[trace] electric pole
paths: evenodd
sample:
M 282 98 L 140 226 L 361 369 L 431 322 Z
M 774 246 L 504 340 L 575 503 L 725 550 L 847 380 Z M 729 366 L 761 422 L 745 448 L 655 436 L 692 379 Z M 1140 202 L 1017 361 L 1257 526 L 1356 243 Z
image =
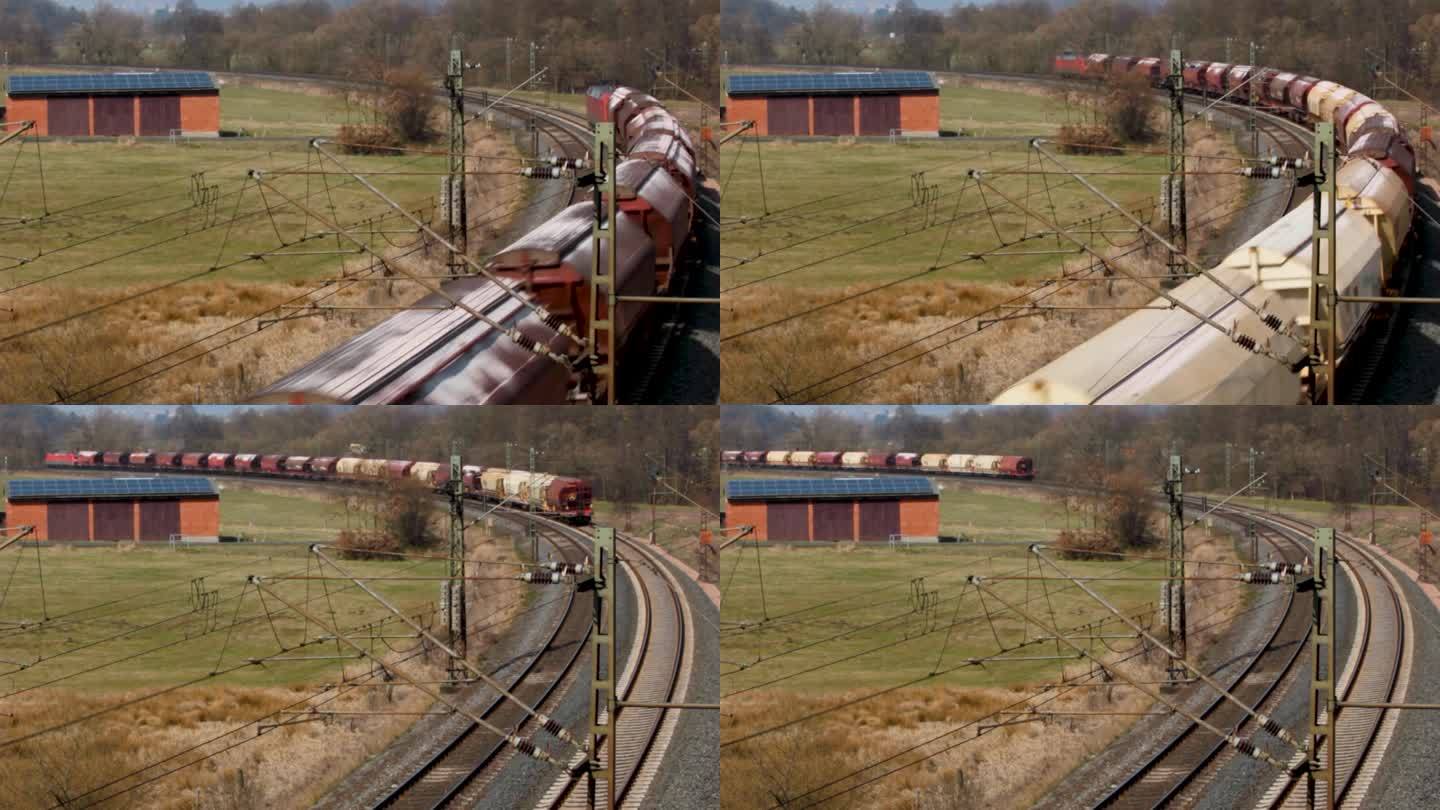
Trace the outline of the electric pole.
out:
M 467 236 L 466 175 L 465 116 L 463 90 L 463 72 L 465 67 L 458 34 L 452 36 L 452 45 L 445 85 L 449 98 L 450 117 L 449 122 L 449 160 L 446 192 L 448 200 L 449 230 L 451 240 L 457 250 L 448 257 L 449 275 L 460 276 L 465 266 L 462 258 L 467 252 Z
M 617 395 L 616 314 L 618 291 L 616 283 L 617 259 L 616 219 L 617 209 L 617 156 L 615 152 L 615 128 L 612 122 L 595 123 L 595 171 L 594 199 L 595 217 L 592 229 L 592 266 L 587 343 L 591 357 L 591 370 L 598 386 L 603 380 L 606 390 L 606 404 L 614 404 Z M 602 319 L 600 305 L 602 293 L 607 303 Z M 602 351 L 598 337 L 603 330 L 606 343 Z
M 1334 760 L 1335 752 L 1335 672 L 1336 658 L 1334 630 L 1334 596 L 1332 592 L 1335 570 L 1335 544 L 1334 529 L 1316 528 L 1314 538 L 1313 576 L 1311 580 L 1314 607 L 1310 647 L 1313 655 L 1309 737 L 1306 749 L 1309 760 L 1306 776 L 1307 806 L 1316 807 L 1316 781 L 1325 782 L 1326 796 L 1323 807 L 1333 808 L 1335 804 Z
M 591 635 L 592 669 L 590 737 L 586 747 L 590 760 L 587 772 L 587 796 L 590 807 L 615 808 L 615 738 L 617 698 L 615 691 L 615 675 L 616 657 L 614 627 L 614 590 L 616 586 L 615 532 L 613 528 L 603 527 L 595 530 L 592 556 L 594 565 L 592 583 L 594 598 L 593 623 Z M 597 803 L 602 783 L 605 794 L 603 805 Z M 602 759 L 601 748 L 607 749 Z
M 1259 140 L 1257 119 L 1259 96 L 1257 89 L 1258 83 L 1254 78 L 1259 76 L 1260 70 L 1258 66 L 1258 45 L 1252 40 L 1249 44 L 1249 62 L 1252 72 L 1252 78 L 1248 85 L 1248 92 L 1250 108 L 1250 113 L 1247 119 L 1247 128 L 1251 137 L 1251 153 L 1252 157 L 1258 157 L 1259 145 Z
M 529 449 L 529 474 L 527 490 L 527 498 L 529 509 L 532 513 L 536 511 L 535 482 L 535 464 L 536 454 L 535 449 L 532 445 Z M 534 520 L 526 520 L 527 534 L 530 541 L 532 560 L 539 562 L 538 543 L 538 537 Z
M 512 71 L 512 45 L 515 38 L 507 36 L 505 40 L 505 52 L 506 66 L 505 81 L 507 87 L 513 86 Z
M 461 660 L 452 659 L 449 663 L 448 679 L 455 683 L 468 679 L 468 674 L 461 662 L 467 654 L 466 646 L 466 629 L 465 566 L 463 474 L 457 442 L 452 441 L 449 476 L 446 488 L 450 499 L 449 532 L 449 590 L 447 602 L 450 644 Z
M 1183 466 L 1179 454 L 1171 454 L 1164 488 L 1169 506 L 1169 531 L 1166 626 L 1170 648 L 1180 660 L 1186 657 L 1186 626 L 1184 580 L 1185 575 L 1184 554 Z M 1167 681 L 1177 683 L 1186 679 L 1185 669 L 1173 659 L 1167 664 Z
M 1226 494 L 1233 492 L 1231 477 L 1231 472 L 1232 462 L 1231 458 L 1232 450 L 1232 443 L 1226 441 L 1225 448 L 1225 470 L 1224 477 Z M 1247 480 L 1253 480 L 1253 475 L 1252 478 Z
M 1338 163 L 1335 150 L 1335 135 L 1333 122 L 1316 123 L 1314 153 L 1316 157 L 1314 169 L 1313 221 L 1309 299 L 1310 353 L 1309 359 L 1312 394 L 1318 401 L 1321 384 L 1325 389 L 1325 402 L 1334 406 L 1336 397 L 1336 333 L 1335 314 L 1337 305 L 1335 222 L 1337 202 L 1337 180 Z M 1327 261 L 1322 263 L 1320 246 L 1322 239 L 1325 243 Z
M 1181 51 L 1173 48 L 1170 54 L 1170 69 L 1169 166 L 1165 194 L 1169 241 L 1178 249 L 1168 254 L 1168 273 L 1173 283 L 1187 269 L 1181 257 L 1187 252 L 1188 230 L 1187 223 L 1184 152 L 1185 148 L 1184 123 L 1183 63 Z

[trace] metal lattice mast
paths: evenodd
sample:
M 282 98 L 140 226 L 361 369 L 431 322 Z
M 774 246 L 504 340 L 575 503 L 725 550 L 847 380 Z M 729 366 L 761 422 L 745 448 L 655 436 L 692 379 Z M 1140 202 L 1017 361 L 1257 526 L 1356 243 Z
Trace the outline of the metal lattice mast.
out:
M 1311 585 L 1314 607 L 1310 647 L 1313 657 L 1309 733 L 1307 750 L 1309 758 L 1306 781 L 1308 807 L 1317 807 L 1316 782 L 1325 782 L 1324 808 L 1335 807 L 1334 756 L 1336 639 L 1334 635 L 1334 595 L 1332 591 L 1336 569 L 1334 529 L 1316 528 L 1314 538 L 1314 571 Z M 1327 749 L 1322 759 L 1321 748 Z
M 615 153 L 615 132 L 613 123 L 596 123 L 595 128 L 595 219 L 593 227 L 593 261 L 589 302 L 587 342 L 592 358 L 592 371 L 596 377 L 596 385 L 604 383 L 606 390 L 606 404 L 614 404 L 617 384 L 616 371 L 617 359 L 615 355 L 617 290 L 615 280 L 617 258 L 616 221 L 617 157 Z M 607 302 L 604 318 L 600 317 L 600 298 L 603 292 Z M 605 334 L 605 345 L 602 352 L 597 338 L 602 330 Z
M 1337 290 L 1334 270 L 1336 261 L 1335 226 L 1338 163 L 1335 148 L 1334 125 L 1329 122 L 1316 123 L 1314 151 L 1315 156 L 1313 205 L 1314 209 L 1309 300 L 1310 356 L 1312 395 L 1319 397 L 1319 385 L 1324 385 L 1327 404 L 1335 405 L 1336 344 L 1335 319 Z M 1320 247 L 1322 239 L 1326 244 L 1326 261 L 1322 265 Z
M 529 470 L 527 492 L 527 506 L 532 513 L 537 511 L 537 499 L 535 493 L 535 471 L 536 451 L 532 445 L 529 449 Z M 538 562 L 539 560 L 537 527 L 534 520 L 526 520 L 527 536 L 530 542 L 532 560 Z
M 1179 659 L 1186 657 L 1186 625 L 1184 580 L 1185 574 L 1184 518 L 1183 501 L 1183 468 L 1180 455 L 1172 454 L 1169 458 L 1165 489 L 1169 505 L 1168 561 L 1166 628 L 1170 647 Z M 1167 664 L 1167 680 L 1174 682 L 1186 679 L 1185 670 L 1173 659 Z
M 615 533 L 613 528 L 602 527 L 595 530 L 593 549 L 594 572 L 593 577 L 594 608 L 591 641 L 592 658 L 591 713 L 590 735 L 587 744 L 590 760 L 587 779 L 588 806 L 615 808 L 615 746 L 616 710 L 615 675 L 616 657 L 614 627 L 614 602 L 616 581 Z M 597 803 L 602 783 L 605 796 L 603 805 Z M 600 758 L 602 743 L 607 750 L 604 759 Z
M 1178 48 L 1170 51 L 1170 76 L 1169 159 L 1167 197 L 1167 209 L 1170 242 L 1178 250 L 1169 253 L 1168 272 L 1172 277 L 1181 275 L 1183 263 L 1180 257 L 1187 251 L 1188 234 L 1185 185 L 1185 159 L 1183 68 L 1182 54 Z
M 463 71 L 465 67 L 458 34 L 452 36 L 452 44 L 445 84 L 449 98 L 449 159 L 446 193 L 448 198 L 449 230 L 452 242 L 459 253 L 463 255 L 467 252 L 467 236 L 466 175 L 465 116 L 463 90 Z M 452 253 L 448 261 L 450 274 L 457 276 L 462 274 L 463 263 L 458 256 Z
M 452 442 L 449 476 L 446 487 L 450 502 L 449 519 L 449 596 L 447 604 L 451 646 L 462 660 L 467 655 L 466 630 L 465 565 L 463 474 L 457 442 Z M 456 682 L 467 679 L 464 668 L 459 662 L 452 659 L 449 665 L 449 679 Z
M 1254 80 L 1260 69 L 1258 65 L 1258 45 L 1252 40 L 1249 44 L 1249 64 L 1252 69 L 1252 77 L 1248 85 L 1248 98 L 1250 110 L 1247 120 L 1247 129 L 1250 135 L 1252 157 L 1258 157 L 1259 147 L 1259 133 L 1257 120 L 1259 97 L 1258 87 L 1260 83 Z

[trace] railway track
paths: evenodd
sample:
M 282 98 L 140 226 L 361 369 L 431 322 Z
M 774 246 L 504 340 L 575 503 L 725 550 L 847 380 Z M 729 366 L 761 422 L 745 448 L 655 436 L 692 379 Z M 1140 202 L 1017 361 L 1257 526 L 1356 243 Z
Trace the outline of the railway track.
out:
M 634 538 L 618 536 L 622 553 L 618 560 L 626 580 L 634 583 L 637 607 L 636 626 L 617 691 L 622 701 L 669 702 L 682 699 L 693 665 L 693 624 L 688 603 L 676 577 Z M 435 808 L 483 806 L 486 792 L 514 757 L 514 750 L 493 734 L 469 722 L 442 740 L 430 756 L 369 807 L 376 808 Z M 553 629 L 544 648 L 514 680 L 509 689 L 541 712 L 549 713 L 562 701 L 572 681 L 577 680 L 592 620 L 587 600 L 577 602 L 572 588 L 563 618 Z M 643 803 L 668 748 L 679 715 L 676 710 L 626 706 L 617 715 L 617 806 L 636 807 Z M 539 805 L 547 807 L 588 807 L 585 775 L 579 768 L 586 756 L 578 752 L 569 763 L 571 770 L 552 781 Z M 513 512 L 515 519 L 534 521 L 567 563 L 588 559 L 588 537 L 584 532 L 543 517 Z M 498 726 L 524 735 L 538 730 L 516 703 L 493 699 L 483 716 Z M 596 802 L 605 800 L 602 789 Z
M 450 736 L 417 768 L 369 806 L 373 808 L 436 808 L 468 805 L 465 801 L 479 796 L 497 771 L 514 756 L 514 750 L 500 737 L 469 720 Z M 506 685 L 507 689 L 538 711 L 548 713 L 561 684 L 573 670 L 592 628 L 590 612 L 577 602 L 575 589 L 570 587 L 563 614 L 548 635 L 542 648 Z M 535 730 L 533 720 L 515 703 L 498 694 L 493 696 L 479 715 L 496 726 L 527 736 Z M 581 564 L 589 559 L 588 549 L 577 531 L 546 526 L 541 536 L 554 547 L 564 563 Z M 471 688 L 488 692 L 483 684 Z
M 694 626 L 690 607 L 673 573 L 643 543 L 632 537 L 616 534 L 622 550 L 619 563 L 637 587 L 637 627 L 624 668 L 616 685 L 620 701 L 659 703 L 683 701 L 694 662 Z M 631 706 L 621 708 L 615 719 L 615 739 L 603 743 L 600 757 L 608 756 L 608 746 L 616 746 L 616 807 L 634 808 L 643 805 L 679 721 L 679 710 Z M 536 806 L 546 808 L 589 808 L 587 781 L 577 773 L 578 755 L 569 772 L 554 780 Z M 594 798 L 597 807 L 609 800 L 601 784 Z
M 1229 748 L 1226 743 L 1191 720 L 1178 735 L 1112 790 L 1092 805 L 1097 808 L 1120 807 L 1159 807 L 1169 803 L 1199 780 L 1210 764 Z M 1292 589 L 1287 595 L 1285 610 L 1268 635 L 1264 645 L 1241 671 L 1225 682 L 1226 688 L 1247 705 L 1261 709 L 1295 666 L 1310 631 L 1310 616 L 1307 602 L 1297 599 Z M 1239 707 L 1217 694 L 1199 714 L 1207 722 L 1221 729 L 1239 729 L 1249 717 Z M 1306 558 L 1306 550 L 1292 538 L 1272 530 L 1266 540 L 1286 563 L 1297 563 Z
M 1371 702 L 1402 700 L 1407 687 L 1411 645 L 1408 634 L 1409 612 L 1395 578 L 1352 538 L 1337 537 L 1345 551 L 1339 562 L 1357 592 L 1356 630 L 1337 683 L 1338 699 Z M 1189 804 L 1200 799 L 1210 781 L 1234 752 L 1193 724 L 1093 806 L 1100 807 L 1154 807 Z M 1281 698 L 1280 684 L 1293 673 L 1298 680 L 1308 670 L 1302 655 L 1312 622 L 1307 603 L 1291 593 L 1285 614 L 1264 649 L 1229 689 L 1245 703 L 1261 713 L 1270 713 Z M 1336 803 L 1349 807 L 1359 806 L 1382 761 L 1399 715 L 1388 710 L 1347 708 L 1336 714 Z M 1275 541 L 1288 541 L 1287 561 L 1307 557 L 1313 525 L 1248 508 L 1227 506 L 1217 511 L 1255 522 L 1271 534 Z M 1293 770 L 1277 777 L 1266 789 L 1258 807 L 1307 808 L 1304 777 L 1295 770 L 1305 755 L 1296 752 L 1289 763 Z M 1254 721 L 1231 703 L 1217 700 L 1203 716 L 1216 726 L 1245 734 Z

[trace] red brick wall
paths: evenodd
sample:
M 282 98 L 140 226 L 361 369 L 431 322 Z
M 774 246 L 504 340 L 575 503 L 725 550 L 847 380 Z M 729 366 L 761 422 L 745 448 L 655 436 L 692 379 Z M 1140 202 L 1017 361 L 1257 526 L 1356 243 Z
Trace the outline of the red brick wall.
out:
M 210 94 L 182 94 L 180 99 L 181 119 L 181 129 L 186 132 L 218 133 L 220 126 L 220 101 L 218 92 Z
M 731 527 L 751 525 L 756 527 L 751 537 L 757 540 L 768 540 L 766 517 L 766 506 L 764 502 L 744 501 L 746 502 L 727 502 L 726 524 Z
M 904 94 L 900 95 L 901 121 L 901 128 L 906 131 L 923 132 L 938 132 L 940 128 L 940 103 L 938 91 L 924 94 Z
M 44 98 L 29 97 L 15 98 L 7 98 L 6 122 L 13 122 L 31 120 L 36 122 L 35 132 L 40 135 L 48 135 L 48 120 L 46 103 Z
M 182 499 L 180 503 L 180 512 L 181 534 L 187 537 L 214 537 L 219 535 L 220 518 L 218 497 L 210 498 Z
M 42 502 L 27 502 L 11 502 L 7 503 L 6 525 L 11 528 L 20 526 L 31 525 L 36 527 L 35 537 L 42 540 L 48 539 L 48 533 L 46 505 Z
M 937 497 L 924 499 L 902 499 L 900 503 L 900 526 L 902 535 L 914 537 L 933 537 L 939 535 L 939 501 Z
M 738 121 L 753 120 L 756 128 L 750 134 L 767 135 L 767 117 L 766 101 L 764 97 L 753 97 L 748 96 L 740 98 L 727 97 L 726 114 L 726 121 Z

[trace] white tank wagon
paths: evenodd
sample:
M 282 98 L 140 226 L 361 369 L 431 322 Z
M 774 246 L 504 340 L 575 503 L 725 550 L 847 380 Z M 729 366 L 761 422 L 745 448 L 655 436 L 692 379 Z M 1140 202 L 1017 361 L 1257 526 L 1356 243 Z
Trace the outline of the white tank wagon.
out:
M 1293 404 L 1304 401 L 1301 376 L 1278 360 L 1245 350 L 1219 331 L 1159 297 L 1132 314 L 1003 391 L 994 404 Z M 1342 295 L 1379 296 L 1411 225 L 1410 197 L 1399 175 L 1367 157 L 1348 161 L 1337 174 L 1340 202 L 1335 235 Z M 1276 315 L 1298 335 L 1306 333 L 1314 205 L 1308 200 L 1240 247 L 1211 273 L 1262 311 Z M 1174 289 L 1171 295 L 1221 324 L 1262 340 L 1272 334 L 1253 314 L 1212 281 L 1197 276 Z M 1341 303 L 1338 314 L 1337 345 L 1342 359 L 1366 324 L 1375 304 Z M 1328 272 L 1327 257 L 1322 250 L 1322 268 Z

